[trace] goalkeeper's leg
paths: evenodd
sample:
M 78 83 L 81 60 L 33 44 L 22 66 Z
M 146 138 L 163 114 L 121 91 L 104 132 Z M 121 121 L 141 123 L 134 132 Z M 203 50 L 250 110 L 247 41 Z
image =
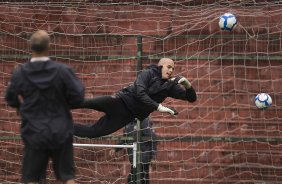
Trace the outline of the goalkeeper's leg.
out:
M 107 95 L 105 96 L 101 96 L 90 99 L 84 99 L 83 103 L 78 107 L 80 108 L 93 109 L 99 111 L 101 111 L 107 113 L 112 111 L 112 105 L 119 104 L 120 99 L 114 96 L 111 96 Z
M 91 109 L 99 110 L 105 112 L 106 114 L 99 119 L 95 124 L 86 125 L 82 124 L 74 124 L 74 134 L 75 136 L 92 138 L 108 135 L 118 130 L 123 127 L 130 122 L 134 120 L 134 116 L 131 113 L 127 108 L 124 103 L 120 98 L 116 98 L 112 96 L 102 96 L 86 102 L 87 103 L 87 108 L 91 107 Z

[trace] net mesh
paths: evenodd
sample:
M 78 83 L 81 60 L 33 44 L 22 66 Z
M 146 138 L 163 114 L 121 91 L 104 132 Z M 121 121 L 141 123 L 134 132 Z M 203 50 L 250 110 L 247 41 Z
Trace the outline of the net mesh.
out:
M 53 1 L 31 2 L 23 0 L 22 1 L 1 3 L 0 22 L 0 83 L 1 87 L 0 164 L 0 183 L 19 183 L 23 145 L 20 139 L 20 118 L 14 109 L 8 107 L 4 100 L 4 95 L 14 67 L 27 61 L 30 56 L 30 50 L 27 42 L 31 33 L 39 29 L 45 29 L 50 33 L 52 41 L 50 52 L 51 58 L 72 66 L 86 87 L 86 97 L 95 97 L 101 95 L 110 95 L 134 81 L 136 75 L 137 57 L 137 37 L 141 34 L 142 55 L 143 67 L 157 62 L 161 57 L 170 57 L 176 61 L 175 73 L 188 77 L 198 94 L 198 100 L 193 104 L 169 98 L 163 103 L 179 110 L 179 115 L 175 117 L 155 112 L 151 115 L 154 129 L 158 136 L 157 157 L 151 162 L 150 173 L 151 183 L 173 183 L 177 184 L 198 183 L 282 183 L 282 174 L 281 111 L 282 99 L 281 50 L 282 14 L 280 1 L 215 1 L 211 0 L 193 1 L 180 0 L 176 1 L 145 1 L 141 0 L 109 1 L 73 1 L 65 2 Z M 114 156 L 109 154 L 110 148 L 79 148 L 75 148 L 76 176 L 77 183 L 126 183 L 130 167 L 126 150 Z M 218 26 L 218 17 L 227 12 L 233 13 L 237 17 L 238 25 L 232 32 L 222 32 Z M 79 109 L 73 111 L 74 121 L 82 123 L 94 123 L 103 113 L 91 110 Z M 76 143 L 116 144 L 118 137 L 122 136 L 122 129 L 109 136 L 93 140 L 75 138 Z M 256 108 L 254 104 L 254 97 L 261 92 L 266 92 L 272 97 L 273 103 L 269 109 L 263 111 Z M 55 178 L 50 164 L 48 168 L 48 183 L 55 183 Z

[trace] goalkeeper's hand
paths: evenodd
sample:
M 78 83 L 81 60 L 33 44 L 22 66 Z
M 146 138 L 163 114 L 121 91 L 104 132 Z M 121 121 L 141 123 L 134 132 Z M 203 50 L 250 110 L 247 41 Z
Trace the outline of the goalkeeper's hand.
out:
M 177 77 L 173 80 L 177 83 L 182 85 L 187 89 L 191 88 L 191 84 L 188 79 L 182 76 L 179 76 Z
M 160 104 L 159 105 L 157 109 L 157 111 L 162 112 L 168 113 L 172 115 L 176 115 L 179 113 L 174 109 L 163 106 Z

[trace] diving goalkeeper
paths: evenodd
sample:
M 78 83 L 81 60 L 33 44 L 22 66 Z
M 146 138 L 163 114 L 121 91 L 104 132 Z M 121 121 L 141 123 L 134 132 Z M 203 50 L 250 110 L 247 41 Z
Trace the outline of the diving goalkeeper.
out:
M 85 108 L 97 110 L 106 113 L 96 123 L 88 125 L 80 124 L 74 124 L 74 135 L 81 137 L 95 138 L 113 133 L 132 121 L 137 118 L 141 121 L 150 115 L 154 111 L 176 115 L 176 111 L 168 107 L 163 106 L 161 103 L 168 97 L 193 102 L 197 99 L 195 91 L 186 77 L 178 76 L 174 77 L 174 60 L 167 58 L 162 58 L 157 65 L 151 65 L 146 69 L 139 73 L 134 83 L 124 88 L 112 96 L 102 96 L 91 99 L 85 99 L 80 108 Z

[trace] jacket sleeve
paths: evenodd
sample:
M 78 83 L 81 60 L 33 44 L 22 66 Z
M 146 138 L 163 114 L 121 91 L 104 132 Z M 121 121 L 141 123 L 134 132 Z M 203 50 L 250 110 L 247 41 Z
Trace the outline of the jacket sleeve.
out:
M 197 98 L 196 92 L 193 87 L 192 87 L 188 89 L 184 89 L 184 88 L 179 85 L 181 84 L 176 84 L 170 89 L 169 93 L 169 97 L 171 97 L 177 99 L 186 100 L 190 102 L 195 102 Z
M 67 101 L 71 108 L 74 108 L 78 106 L 83 102 L 84 98 L 84 87 L 71 68 L 66 67 L 63 73 L 63 78 L 66 89 L 66 93 L 65 91 Z
M 150 97 L 147 92 L 148 90 L 149 85 L 151 77 L 150 72 L 149 70 L 144 70 L 138 75 L 135 82 L 134 83 L 134 89 L 136 98 L 143 103 L 148 107 L 150 107 L 155 110 L 157 109 L 159 104 L 150 98 Z
M 5 100 L 7 101 L 8 105 L 14 108 L 19 108 L 20 104 L 20 102 L 18 98 L 19 93 L 19 89 L 18 82 L 19 81 L 18 77 L 19 73 L 19 69 L 17 69 L 13 71 L 12 77 L 7 88 L 5 96 Z

